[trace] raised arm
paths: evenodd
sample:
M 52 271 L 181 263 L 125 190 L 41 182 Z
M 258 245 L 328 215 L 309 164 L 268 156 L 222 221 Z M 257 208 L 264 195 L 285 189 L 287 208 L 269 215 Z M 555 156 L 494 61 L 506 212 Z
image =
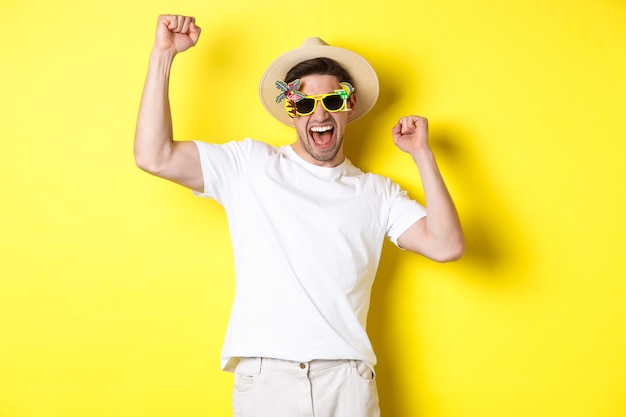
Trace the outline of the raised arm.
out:
M 400 119 L 391 132 L 397 147 L 411 155 L 418 168 L 422 181 L 426 202 L 427 216 L 418 221 L 399 237 L 398 242 L 400 247 L 425 256 L 440 263 L 455 260 L 461 257 L 464 252 L 465 246 L 464 238 L 459 219 L 456 209 L 438 168 L 432 151 L 428 143 L 428 120 L 418 116 L 408 116 Z
M 196 44 L 200 35 L 200 28 L 196 26 L 194 17 L 170 15 L 162 15 L 158 17 L 154 44 L 151 54 L 137 121 L 134 145 L 134 153 L 137 166 L 143 170 L 162 178 L 167 179 L 197 191 L 203 191 L 203 179 L 200 166 L 198 151 L 194 142 L 173 141 L 171 112 L 168 93 L 171 68 L 174 57 L 179 53 L 185 51 Z

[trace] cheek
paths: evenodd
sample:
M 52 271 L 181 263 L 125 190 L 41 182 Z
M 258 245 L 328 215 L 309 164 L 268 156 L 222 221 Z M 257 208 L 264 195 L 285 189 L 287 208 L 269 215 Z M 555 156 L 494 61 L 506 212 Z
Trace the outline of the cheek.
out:
M 303 120 L 298 120 L 295 124 L 296 133 L 298 138 L 303 140 L 304 142 L 308 138 L 308 134 L 309 135 L 307 122 Z
M 339 112 L 341 113 L 336 113 L 335 122 L 336 128 L 339 132 L 343 133 L 345 130 L 348 123 L 348 119 L 352 112 Z
M 294 125 L 298 133 L 306 133 L 307 131 L 307 125 L 306 121 L 299 117 L 300 118 L 295 119 L 294 121 Z

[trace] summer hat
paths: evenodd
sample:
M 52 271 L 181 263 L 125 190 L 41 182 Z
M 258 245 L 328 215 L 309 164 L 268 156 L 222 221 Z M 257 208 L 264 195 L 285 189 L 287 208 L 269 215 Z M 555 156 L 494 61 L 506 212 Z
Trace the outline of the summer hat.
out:
M 285 76 L 290 69 L 301 62 L 313 58 L 324 57 L 333 59 L 348 71 L 352 79 L 355 92 L 358 96 L 358 102 L 354 113 L 349 117 L 348 122 L 354 121 L 367 113 L 373 107 L 377 100 L 379 92 L 379 83 L 376 73 L 370 64 L 361 56 L 347 49 L 331 46 L 318 37 L 306 38 L 299 48 L 286 52 L 273 61 L 266 70 L 261 78 L 259 86 L 259 93 L 261 101 L 266 110 L 275 118 L 286 125 L 293 127 L 293 119 L 289 117 L 282 102 L 276 104 L 276 98 L 280 93 L 276 86 L 276 81 L 284 81 Z

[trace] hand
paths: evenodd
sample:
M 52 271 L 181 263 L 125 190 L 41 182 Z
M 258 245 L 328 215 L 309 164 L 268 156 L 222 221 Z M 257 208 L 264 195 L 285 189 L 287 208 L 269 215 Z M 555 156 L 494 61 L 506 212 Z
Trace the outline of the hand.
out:
M 200 27 L 196 26 L 194 17 L 175 15 L 162 15 L 158 17 L 154 48 L 157 50 L 165 52 L 171 52 L 175 54 L 182 52 L 192 47 L 197 43 L 201 31 Z
M 412 154 L 416 151 L 428 148 L 428 119 L 418 116 L 405 116 L 400 119 L 397 124 L 393 127 L 392 131 L 394 142 L 398 148 L 405 152 Z

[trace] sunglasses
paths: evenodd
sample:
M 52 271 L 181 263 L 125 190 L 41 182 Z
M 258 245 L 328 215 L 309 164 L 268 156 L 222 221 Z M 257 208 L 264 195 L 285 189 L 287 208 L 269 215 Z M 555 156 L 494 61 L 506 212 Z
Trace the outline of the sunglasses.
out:
M 310 96 L 305 96 L 296 101 L 284 100 L 286 110 L 290 117 L 295 117 L 295 115 L 304 116 L 309 115 L 315 112 L 318 102 L 320 102 L 325 110 L 329 112 L 333 112 L 350 111 L 347 102 L 349 95 L 345 90 L 338 90 L 332 93 Z

